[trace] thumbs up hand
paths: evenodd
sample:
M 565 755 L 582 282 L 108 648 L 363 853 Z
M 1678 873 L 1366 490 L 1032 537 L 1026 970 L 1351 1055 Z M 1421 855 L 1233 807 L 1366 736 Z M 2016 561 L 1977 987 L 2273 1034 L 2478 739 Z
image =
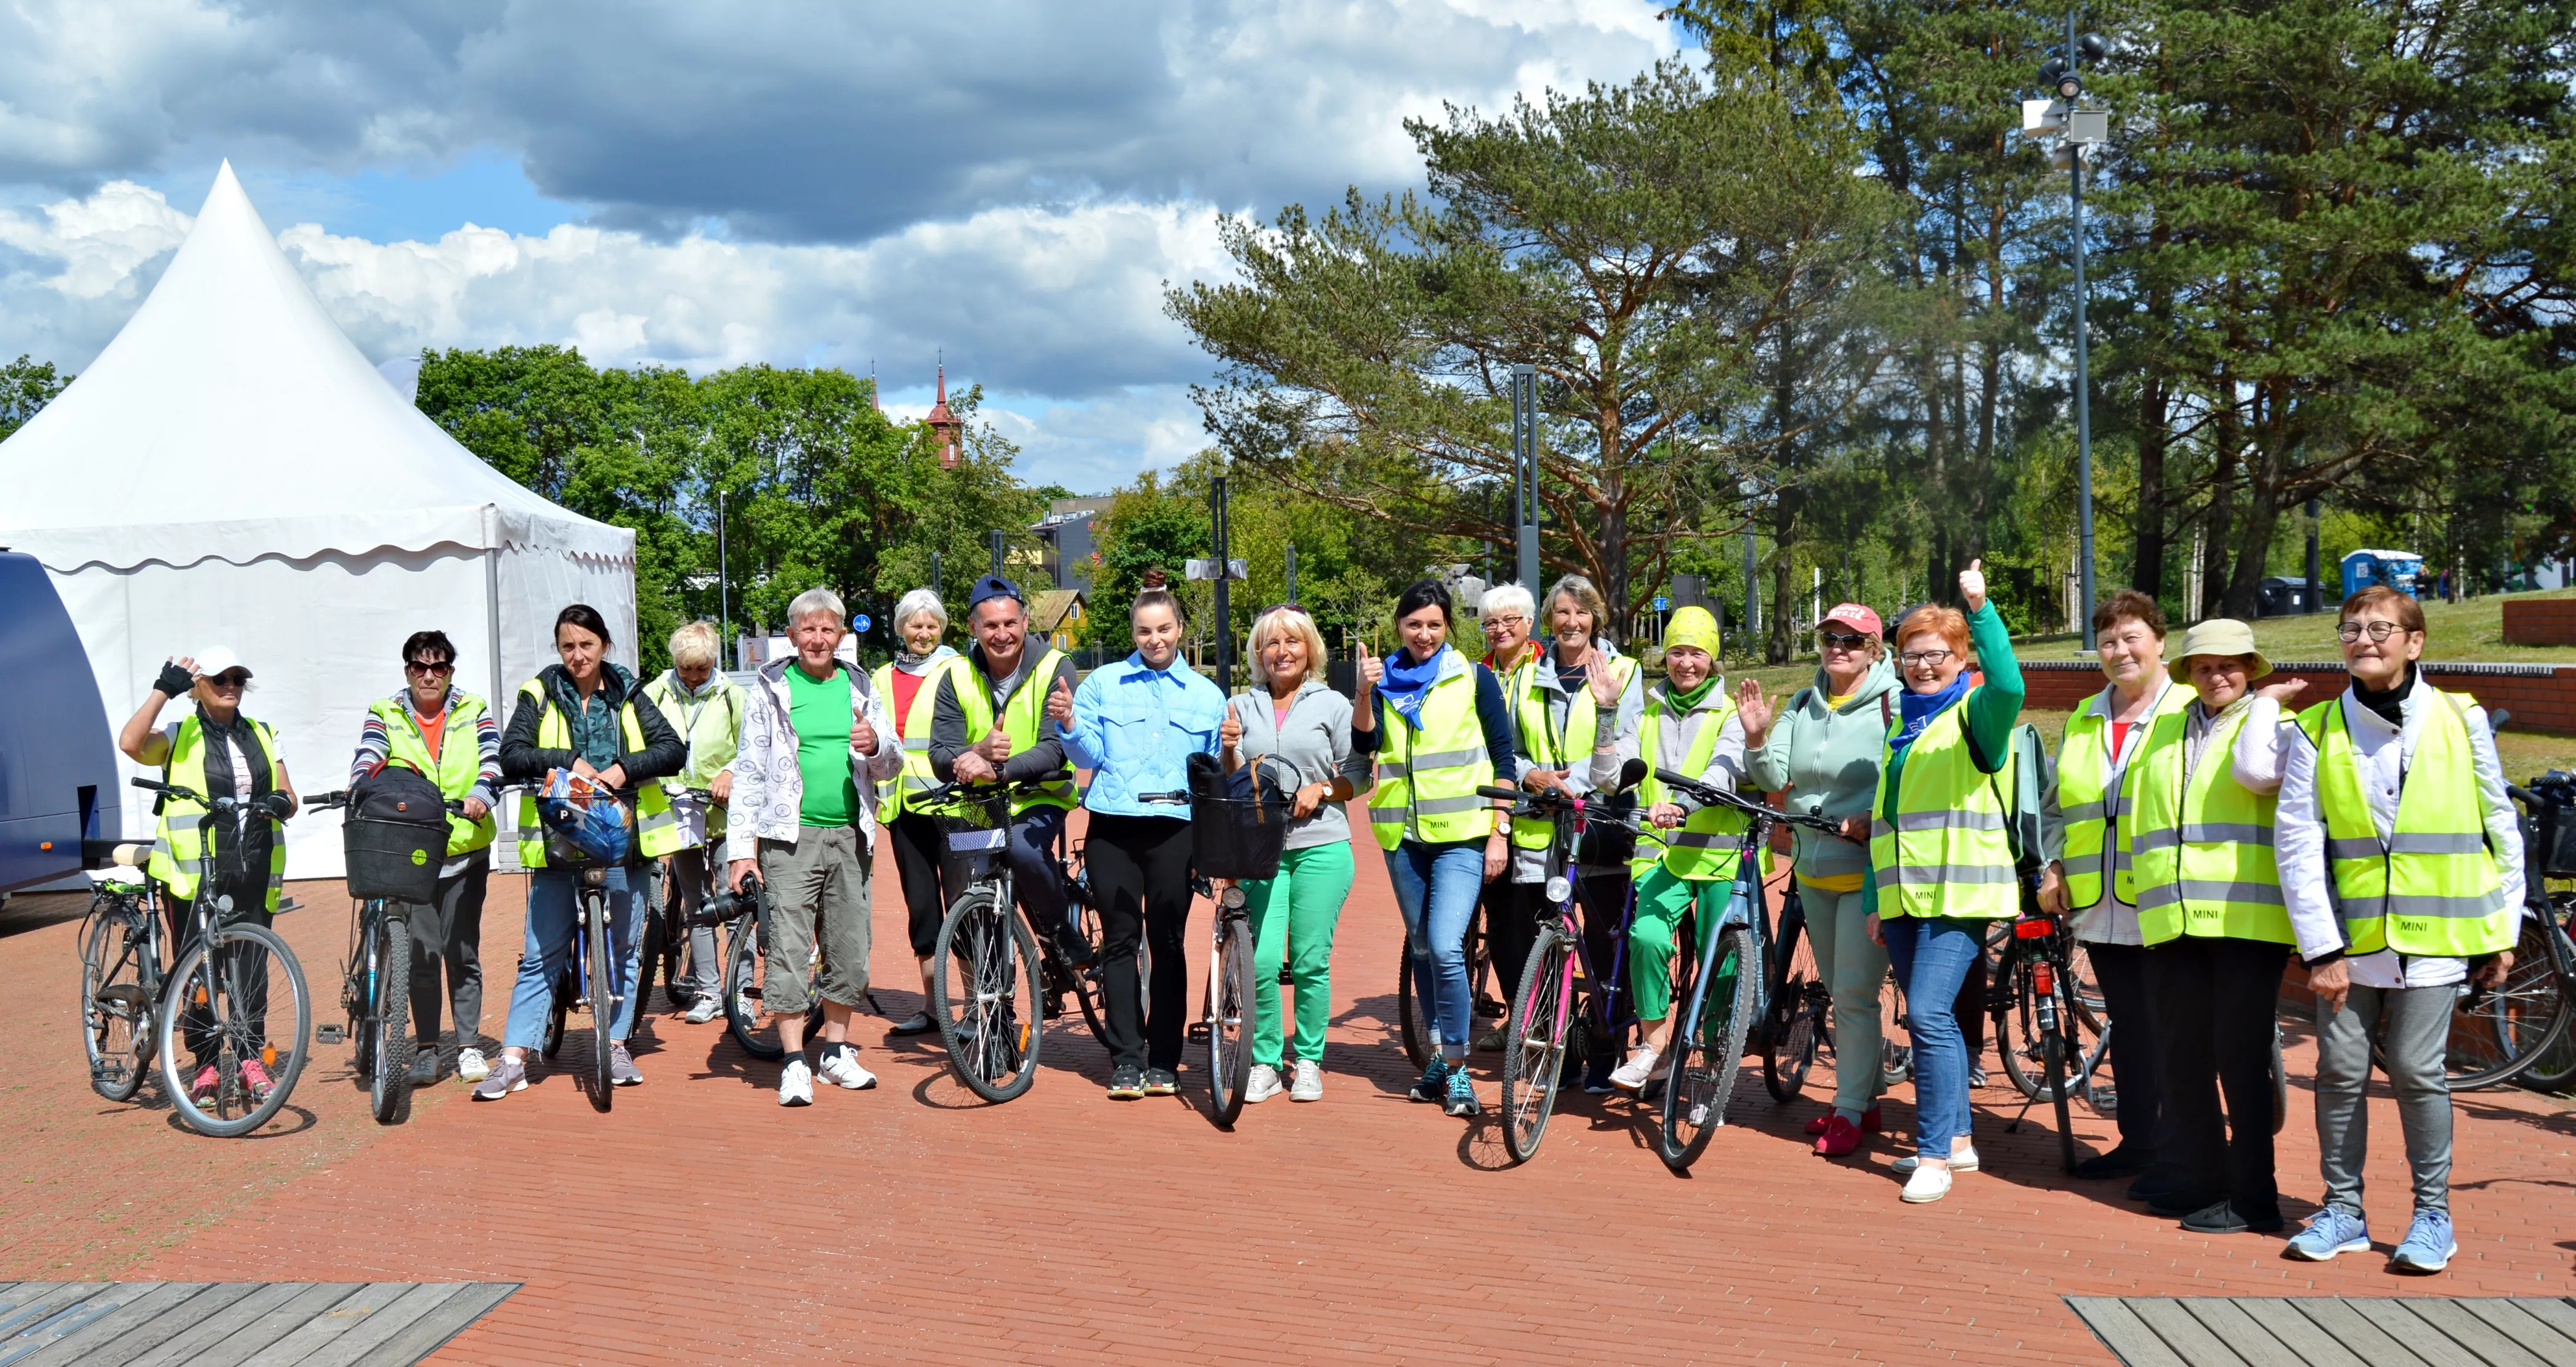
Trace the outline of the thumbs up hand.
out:
M 1220 740 L 1225 751 L 1232 753 L 1239 747 L 1244 729 L 1240 718 L 1233 709 L 1228 708 L 1220 727 Z
M 1958 579 L 1959 591 L 1970 613 L 1984 608 L 1988 598 L 1986 581 L 1982 571 L 1982 559 L 1977 559 L 1966 569 L 1960 572 Z
M 1382 680 L 1384 671 L 1383 661 L 1374 655 L 1366 641 L 1358 642 L 1359 654 L 1357 664 L 1358 675 L 1357 692 L 1363 698 L 1373 691 Z
M 854 754 L 871 755 L 876 752 L 878 744 L 877 734 L 865 714 L 864 704 L 854 694 L 852 702 L 851 745 Z
M 1071 729 L 1074 724 L 1074 703 L 1071 683 L 1060 675 L 1046 702 L 1046 715 L 1057 723 L 1060 729 Z

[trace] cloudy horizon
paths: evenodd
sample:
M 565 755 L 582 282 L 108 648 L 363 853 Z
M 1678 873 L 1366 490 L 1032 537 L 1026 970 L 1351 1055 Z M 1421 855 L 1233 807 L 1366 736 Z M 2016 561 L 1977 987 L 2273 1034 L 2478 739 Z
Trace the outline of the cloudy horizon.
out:
M 372 360 L 446 347 L 565 343 L 600 365 L 829 365 L 880 377 L 889 410 L 923 412 L 940 357 L 954 385 L 983 384 L 987 418 L 1023 448 L 1022 475 L 1095 492 L 1205 445 L 1189 387 L 1213 373 L 1209 359 L 1160 311 L 1163 284 L 1225 275 L 1216 220 L 1419 183 L 1403 118 L 1634 75 L 1676 47 L 1670 28 L 1641 0 L 1361 0 L 1263 5 L 1247 0 L 1143 0 L 1079 7 L 1007 0 L 938 9 L 484 4 L 360 13 L 324 4 L 130 0 L 109 5 L 27 4 L 0 15 L 0 350 L 83 369 L 150 290 L 225 158 L 328 310 Z

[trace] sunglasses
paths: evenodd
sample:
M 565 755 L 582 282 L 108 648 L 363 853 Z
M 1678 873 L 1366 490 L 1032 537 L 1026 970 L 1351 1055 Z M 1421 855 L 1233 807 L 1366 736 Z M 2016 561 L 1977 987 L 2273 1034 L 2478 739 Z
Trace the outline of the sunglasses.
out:
M 1865 646 L 1869 639 L 1865 634 L 1820 631 L 1816 636 L 1820 646 L 1848 650 L 1859 649 Z
M 1287 611 L 1297 613 L 1301 615 L 1310 615 L 1303 606 L 1293 601 L 1287 601 L 1270 605 L 1261 609 L 1255 614 L 1256 618 L 1278 611 Z
M 425 662 L 412 660 L 405 665 L 407 672 L 425 676 L 442 676 L 452 674 L 454 670 L 454 663 L 447 661 Z
M 238 689 L 245 687 L 250 677 L 247 671 L 233 670 L 218 675 L 208 676 L 207 681 L 214 686 L 227 688 Z

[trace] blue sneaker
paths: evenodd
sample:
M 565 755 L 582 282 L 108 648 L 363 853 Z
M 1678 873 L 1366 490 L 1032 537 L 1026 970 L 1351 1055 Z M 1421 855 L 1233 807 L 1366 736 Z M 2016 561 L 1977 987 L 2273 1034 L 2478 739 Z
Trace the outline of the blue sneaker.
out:
M 2445 1210 L 2420 1209 L 2415 1212 L 2408 1234 L 2392 1255 L 2391 1266 L 2399 1270 L 2428 1274 L 2442 1272 L 2457 1249 L 2451 1218 Z
M 1445 1060 L 1435 1056 L 1426 1066 L 1421 1078 L 1407 1091 L 1409 1099 L 1418 1103 L 1435 1103 L 1443 1101 L 1447 1096 L 1450 1073 Z
M 2371 1242 L 2364 1217 L 2339 1207 L 2328 1206 L 2313 1215 L 2301 1233 L 2289 1240 L 2286 1250 L 2290 1256 L 2309 1261 L 2327 1261 L 2342 1253 L 2368 1250 Z
M 1446 1090 L 1445 1113 L 1452 1117 L 1474 1117 L 1482 1112 L 1471 1079 L 1463 1068 L 1448 1073 Z

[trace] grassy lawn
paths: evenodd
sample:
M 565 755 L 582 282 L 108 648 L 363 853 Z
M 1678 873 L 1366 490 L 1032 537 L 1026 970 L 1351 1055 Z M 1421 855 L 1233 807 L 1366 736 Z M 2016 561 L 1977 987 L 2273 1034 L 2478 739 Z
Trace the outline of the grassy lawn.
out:
M 2431 602 L 2424 605 L 2428 625 L 2425 659 L 2505 663 L 2576 663 L 2576 648 L 2509 645 L 2502 640 L 2502 605 L 2508 598 L 2560 598 L 2576 596 L 2576 590 L 2546 590 L 2529 594 L 2484 596 L 2455 604 Z M 2331 611 L 2314 615 L 2260 619 L 2253 624 L 2258 646 L 2271 659 L 2297 661 L 2336 661 L 2342 657 L 2335 636 L 2336 617 Z M 2016 651 L 2031 659 L 2073 659 L 2081 644 L 2077 637 L 2059 636 L 2016 642 Z

